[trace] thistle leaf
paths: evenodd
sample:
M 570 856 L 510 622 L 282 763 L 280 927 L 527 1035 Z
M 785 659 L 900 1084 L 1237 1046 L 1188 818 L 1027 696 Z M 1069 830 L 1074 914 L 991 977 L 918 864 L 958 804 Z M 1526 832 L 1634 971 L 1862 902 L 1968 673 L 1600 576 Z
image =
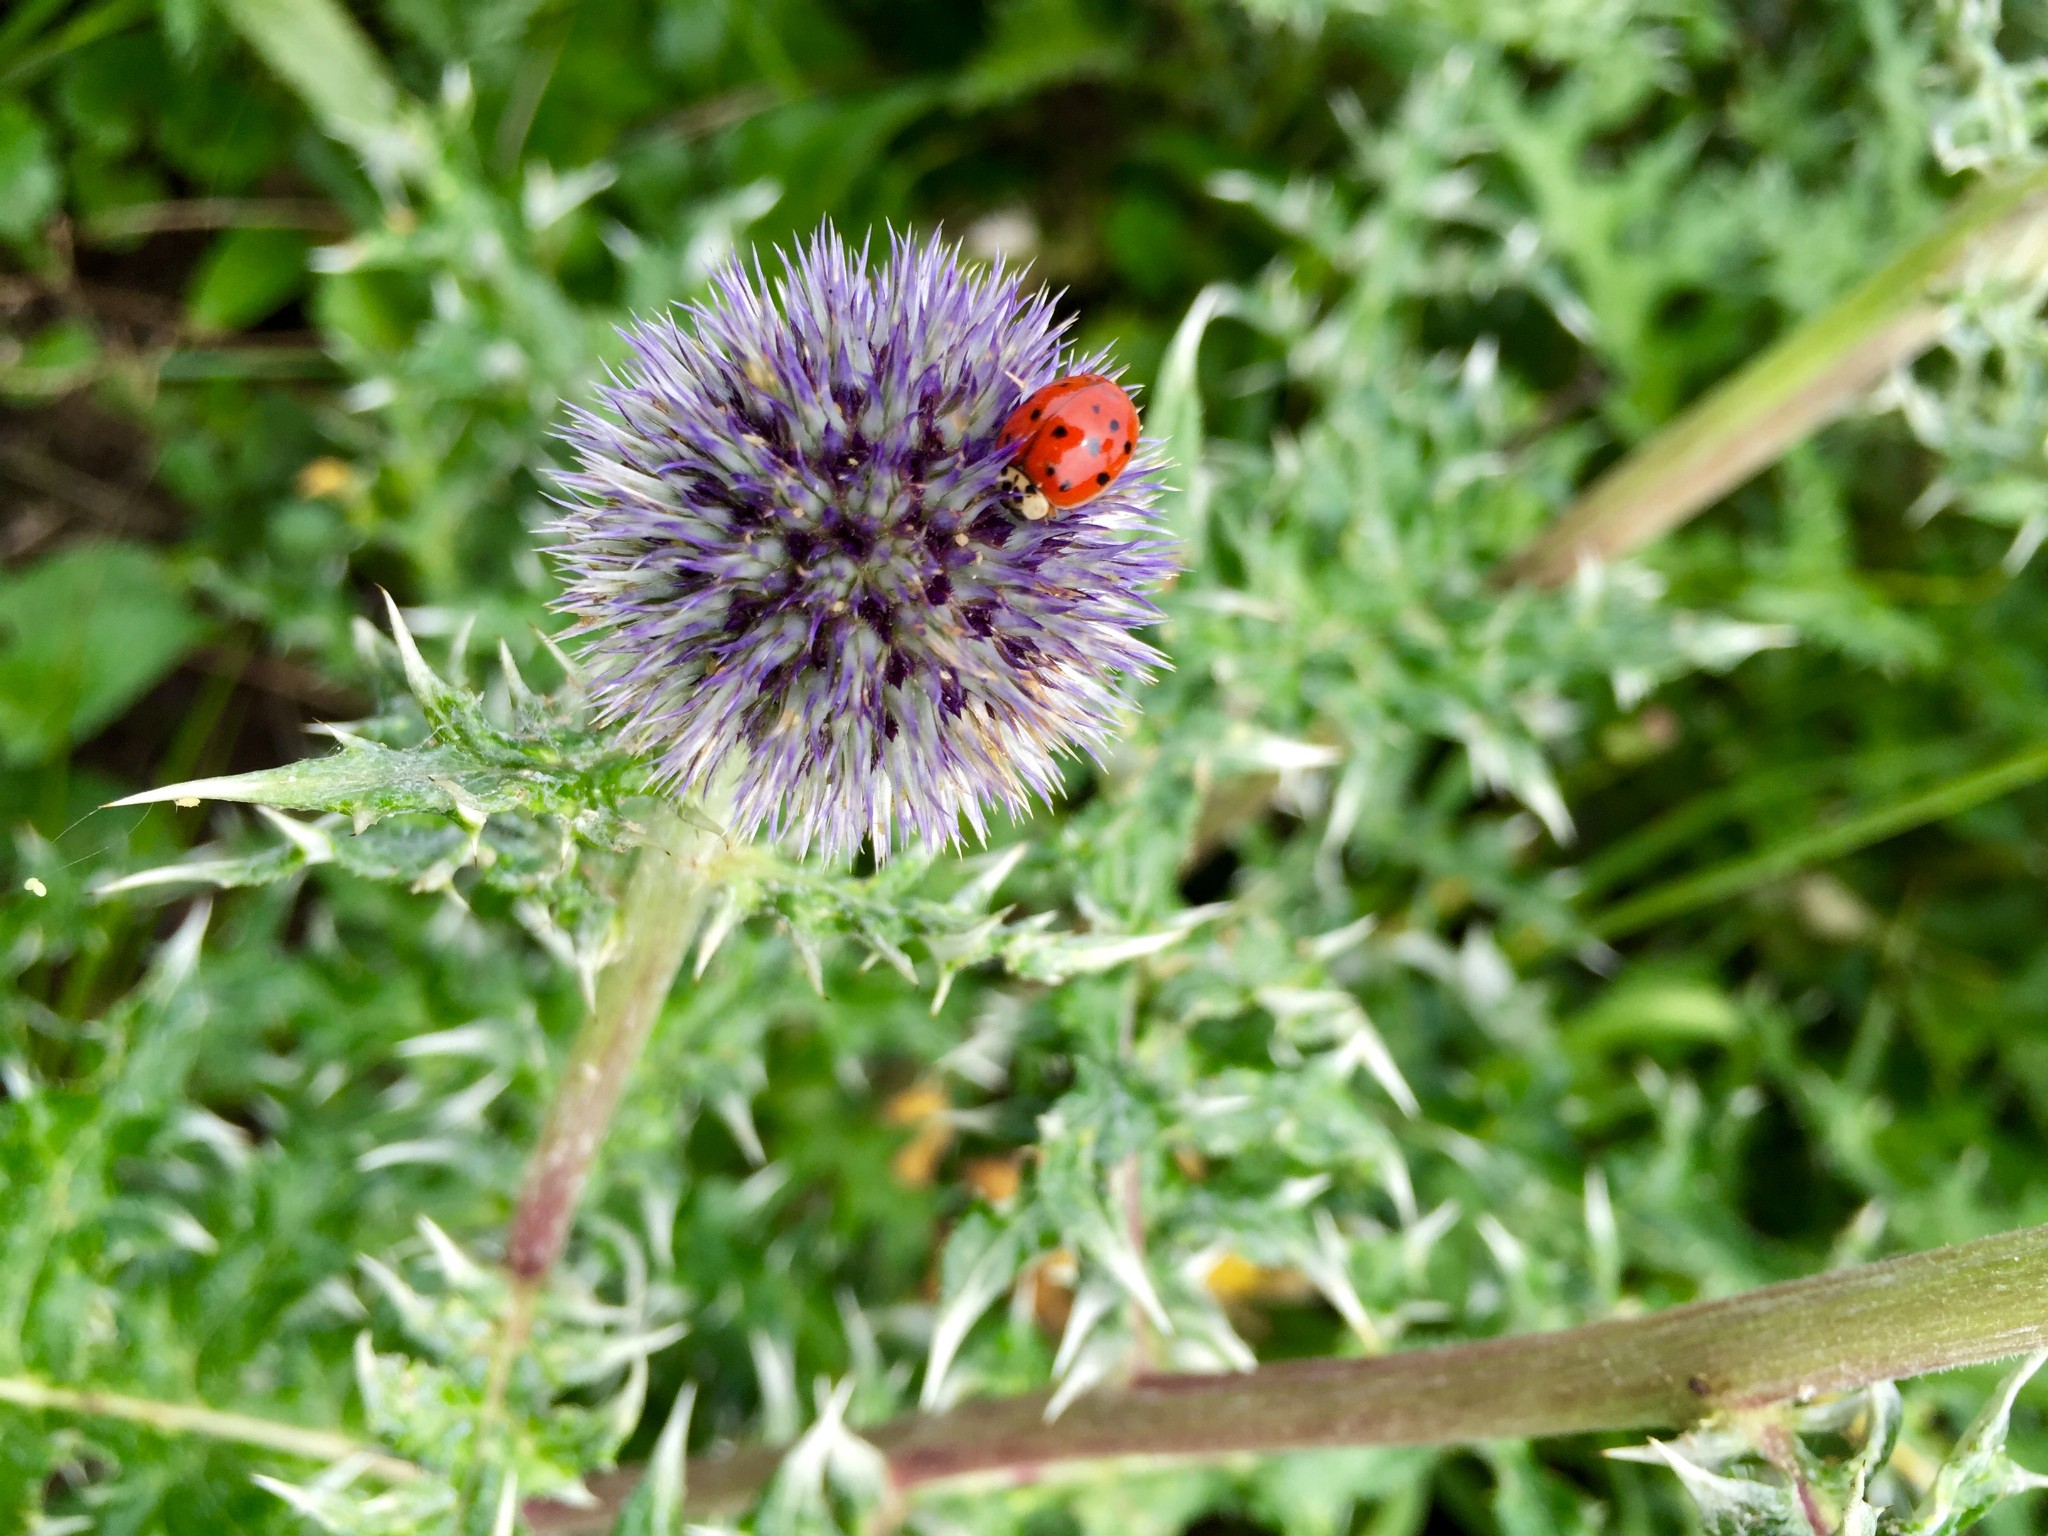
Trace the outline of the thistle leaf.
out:
M 1971 1527 L 1996 1504 L 2014 1494 L 2048 1486 L 2048 1478 L 2015 1465 L 2004 1448 L 2012 1409 L 2017 1393 L 2048 1359 L 2048 1353 L 2035 1353 L 2011 1370 L 1944 1462 L 1908 1528 L 1912 1536 L 1955 1536 Z
M 1710 1536 L 1814 1536 L 1813 1528 L 1803 1514 L 1795 1491 L 1787 1486 L 1752 1479 L 1723 1476 L 1697 1464 L 1672 1446 L 1652 1440 L 1650 1449 L 1680 1478 L 1699 1509 L 1702 1526 Z
M 677 1397 L 658 1438 L 644 1477 L 622 1508 L 614 1529 L 614 1536 L 682 1536 L 685 1531 L 686 1459 L 688 1432 L 695 1401 L 695 1387 L 686 1387 Z

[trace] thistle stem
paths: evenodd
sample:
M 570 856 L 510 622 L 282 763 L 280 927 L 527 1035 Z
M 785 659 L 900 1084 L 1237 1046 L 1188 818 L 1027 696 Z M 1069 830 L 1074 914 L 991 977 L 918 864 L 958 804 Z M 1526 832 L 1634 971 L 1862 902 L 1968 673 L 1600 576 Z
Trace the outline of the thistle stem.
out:
M 1941 336 L 1947 291 L 1975 277 L 2005 271 L 2024 276 L 2039 272 L 2048 235 L 2048 168 L 1984 184 L 1960 200 L 1938 226 L 1858 286 L 1717 387 L 1620 461 L 1502 569 L 1503 580 L 1545 586 L 1565 583 L 1584 560 L 1615 558 L 1648 544 L 1701 511 L 1837 416 L 1896 368 L 1909 364 Z
M 564 1249 L 579 1200 L 625 1087 L 701 921 L 713 884 L 707 866 L 724 844 L 716 836 L 687 826 L 667 810 L 638 857 L 621 910 L 621 950 L 599 976 L 595 1001 L 572 1046 L 528 1167 L 508 1233 L 505 1262 L 518 1288 L 536 1291 Z
M 1447 1445 L 1489 1440 L 1683 1426 L 1716 1411 L 1741 1409 L 2018 1355 L 2048 1346 L 2048 1226 L 1785 1283 L 1723 1299 L 1560 1331 L 1357 1359 L 1282 1362 L 1243 1374 L 1155 1376 L 1082 1398 L 1048 1424 L 1043 1393 L 974 1403 L 943 1415 L 902 1417 L 865 1435 L 884 1455 L 896 1493 L 964 1479 L 1029 1479 L 1056 1465 L 1129 1457 L 1198 1458 L 1334 1447 Z M 686 1482 L 692 1512 L 711 1515 L 744 1507 L 775 1471 L 780 1451 L 756 1447 L 691 1461 Z M 601 1502 L 586 1510 L 535 1500 L 525 1512 L 533 1530 L 554 1535 L 603 1530 L 638 1474 L 623 1471 L 590 1481 Z

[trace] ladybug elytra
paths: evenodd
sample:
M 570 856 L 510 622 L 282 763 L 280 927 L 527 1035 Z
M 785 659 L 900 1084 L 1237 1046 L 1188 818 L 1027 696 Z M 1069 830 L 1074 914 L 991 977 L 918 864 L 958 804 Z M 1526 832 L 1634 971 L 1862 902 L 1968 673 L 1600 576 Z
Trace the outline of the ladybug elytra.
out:
M 1128 395 L 1113 379 L 1097 374 L 1076 374 L 1052 382 L 1033 393 L 1012 412 L 999 434 L 999 444 L 1012 448 L 1014 462 L 1005 477 L 1006 484 L 1024 494 L 1020 510 L 1027 519 L 1038 520 L 1089 502 L 1119 477 L 1131 459 L 1140 430 L 1138 414 Z

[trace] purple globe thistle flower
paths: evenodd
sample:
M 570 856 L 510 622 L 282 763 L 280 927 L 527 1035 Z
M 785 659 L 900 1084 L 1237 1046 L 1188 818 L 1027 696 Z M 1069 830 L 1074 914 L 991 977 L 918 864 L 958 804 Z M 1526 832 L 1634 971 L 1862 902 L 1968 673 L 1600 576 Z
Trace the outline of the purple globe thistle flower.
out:
M 1145 454 L 1097 499 L 1038 523 L 1020 517 L 996 434 L 1024 395 L 1071 371 L 1106 371 L 1104 358 L 1071 359 L 1049 298 L 1005 271 L 966 272 L 952 247 L 897 238 L 877 270 L 826 227 L 773 281 L 734 262 L 716 276 L 709 301 L 629 329 L 630 357 L 600 394 L 602 412 L 576 411 L 567 434 L 580 468 L 560 478 L 572 496 L 554 530 L 570 582 L 559 606 L 578 620 L 598 714 L 673 787 L 691 791 L 722 781 L 736 835 L 762 832 L 844 859 L 869 839 L 878 858 L 911 836 L 946 846 L 967 826 L 984 836 L 989 801 L 1020 814 L 1056 788 L 1060 753 L 1098 749 L 1112 736 L 1129 687 L 1163 660 L 1132 632 L 1160 617 L 1146 594 L 1176 569 L 1157 520 L 1159 457 Z

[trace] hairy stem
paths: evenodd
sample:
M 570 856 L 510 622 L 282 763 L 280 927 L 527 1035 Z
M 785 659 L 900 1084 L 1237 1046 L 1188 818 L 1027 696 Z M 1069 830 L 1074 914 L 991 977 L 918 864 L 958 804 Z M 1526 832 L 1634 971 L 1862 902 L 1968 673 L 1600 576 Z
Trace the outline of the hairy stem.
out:
M 620 950 L 599 978 L 594 1005 L 574 1041 L 530 1161 L 507 1236 L 506 1265 L 520 1288 L 537 1288 L 562 1252 L 585 1185 L 625 1087 L 701 921 L 712 885 L 707 866 L 724 844 L 716 836 L 687 826 L 666 810 L 639 856 L 621 909 L 622 937 Z
M 1936 228 L 1828 309 L 1810 319 L 1650 438 L 1595 483 L 1502 570 L 1504 580 L 1542 585 L 1560 585 L 1585 560 L 1614 558 L 1648 544 L 1707 507 L 1835 417 L 1897 367 L 1909 363 L 1939 337 L 1947 291 L 1973 278 L 2001 271 L 2032 273 L 2041 267 L 2048 238 L 2048 168 L 1982 185 L 1959 202 Z
M 910 1415 L 865 1436 L 883 1453 L 897 1492 L 965 1479 L 1029 1479 L 1062 1464 L 1128 1457 L 1194 1458 L 1337 1447 L 1458 1444 L 1485 1440 L 1680 1426 L 1707 1415 L 2012 1356 L 2048 1346 L 2048 1226 L 1782 1284 L 1727 1298 L 1567 1330 L 1358 1359 L 1286 1361 L 1243 1374 L 1158 1376 L 1084 1397 L 1048 1424 L 1043 1394 L 980 1402 L 937 1416 Z M 764 1486 L 781 1453 L 767 1447 L 692 1460 L 686 1481 L 692 1511 L 713 1514 L 742 1507 Z M 535 1500 L 526 1513 L 535 1532 L 602 1531 L 638 1474 L 624 1471 L 592 1480 L 601 1502 L 588 1510 Z
M 27 1410 L 116 1419 L 172 1435 L 191 1435 L 252 1446 L 321 1462 L 355 1461 L 367 1472 L 386 1481 L 403 1481 L 420 1475 L 417 1466 L 342 1434 L 219 1410 L 202 1405 L 161 1401 L 96 1390 L 63 1388 L 25 1377 L 0 1377 L 0 1402 Z

